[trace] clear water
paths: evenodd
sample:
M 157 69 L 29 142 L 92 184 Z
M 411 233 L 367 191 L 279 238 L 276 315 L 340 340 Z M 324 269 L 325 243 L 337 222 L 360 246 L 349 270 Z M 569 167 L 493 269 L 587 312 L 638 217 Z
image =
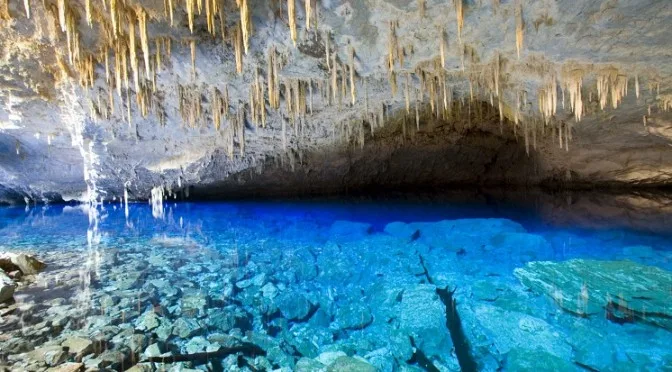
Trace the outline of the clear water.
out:
M 20 283 L 12 302 L 0 305 L 0 364 L 19 370 L 38 370 L 68 362 L 81 362 L 91 369 L 181 370 L 187 368 L 207 370 L 416 370 L 672 370 L 672 282 L 668 282 L 672 268 L 672 235 L 633 230 L 612 221 L 598 229 L 550 224 L 532 209 L 492 204 L 353 200 L 316 202 L 166 203 L 161 217 L 153 216 L 150 204 L 129 204 L 128 217 L 121 204 L 107 204 L 93 215 L 84 207 L 58 206 L 27 208 L 0 208 L 0 252 L 29 252 L 49 265 L 45 271 Z M 523 283 L 513 272 L 532 261 L 563 262 L 574 259 L 609 261 L 627 260 L 661 269 L 661 282 L 604 271 L 603 277 L 670 301 L 650 319 L 645 313 L 629 312 L 623 293 L 607 294 L 616 298 L 597 313 L 578 315 L 551 291 L 546 293 Z M 92 344 L 77 356 L 73 346 L 61 353 L 53 351 L 75 336 Z M 568 276 L 591 294 L 604 297 L 600 284 Z M 589 261 L 585 270 L 599 272 L 602 268 Z M 556 282 L 558 293 L 569 291 Z M 242 346 L 233 355 L 227 348 Z

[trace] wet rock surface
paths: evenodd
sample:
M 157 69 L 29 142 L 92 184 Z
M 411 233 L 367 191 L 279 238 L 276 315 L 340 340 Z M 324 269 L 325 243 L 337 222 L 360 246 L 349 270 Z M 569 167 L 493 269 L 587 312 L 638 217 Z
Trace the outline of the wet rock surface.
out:
M 35 257 L 50 264 L 46 270 L 32 275 L 33 281 L 19 282 L 13 300 L 0 305 L 0 365 L 17 370 L 129 370 L 133 371 L 190 370 L 398 371 L 502 370 L 567 370 L 662 369 L 672 361 L 668 346 L 672 336 L 661 319 L 619 323 L 597 314 L 565 310 L 573 304 L 554 301 L 543 285 L 527 284 L 555 280 L 550 285 L 571 294 L 585 282 L 593 298 L 606 293 L 598 285 L 619 289 L 630 310 L 656 305 L 655 298 L 662 298 L 671 263 L 669 254 L 650 241 L 645 249 L 628 243 L 618 251 L 644 263 L 606 261 L 596 259 L 560 261 L 541 266 L 532 259 L 558 257 L 567 246 L 555 243 L 559 234 L 528 231 L 520 224 L 504 219 L 449 220 L 433 223 L 394 223 L 378 227 L 359 223 L 317 224 L 311 221 L 264 220 L 234 211 L 213 230 L 191 230 L 171 224 L 161 225 L 167 232 L 142 234 L 126 226 L 118 236 L 105 235 L 88 249 L 86 243 L 39 251 Z M 627 297 L 632 287 L 647 295 Z M 614 237 L 606 233 L 599 236 L 607 245 Z M 613 314 L 625 314 L 625 306 L 619 305 Z M 572 236 L 572 244 L 587 237 Z M 303 232 L 289 238 L 287 231 Z M 568 280 L 579 272 L 585 277 Z
M 524 285 L 535 291 L 548 295 L 562 308 L 572 313 L 582 316 L 602 316 L 606 314 L 607 318 L 617 322 L 628 322 L 639 321 L 651 323 L 672 330 L 672 309 L 670 305 L 670 290 L 672 290 L 672 273 L 656 267 L 643 265 L 630 261 L 613 261 L 571 260 L 563 262 L 530 262 L 524 267 L 515 270 L 514 274 Z M 641 257 L 641 248 L 625 247 L 626 251 L 634 252 Z M 650 250 L 646 250 L 646 256 L 651 254 Z

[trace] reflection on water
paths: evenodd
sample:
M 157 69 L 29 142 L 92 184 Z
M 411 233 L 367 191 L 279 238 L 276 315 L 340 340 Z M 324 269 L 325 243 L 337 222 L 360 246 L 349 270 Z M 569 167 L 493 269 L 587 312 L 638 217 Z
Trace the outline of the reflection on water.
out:
M 11 300 L 0 305 L 0 365 L 17 370 L 45 370 L 56 365 L 75 370 L 264 370 L 330 371 L 477 370 L 662 370 L 672 367 L 672 235 L 663 197 L 587 195 L 557 198 L 522 196 L 477 197 L 481 202 L 454 202 L 471 198 L 461 195 L 424 200 L 198 203 L 106 204 L 98 208 L 67 206 L 0 209 L 0 265 L 18 285 Z M 32 275 L 28 266 L 15 265 L 17 253 L 29 253 L 49 266 Z

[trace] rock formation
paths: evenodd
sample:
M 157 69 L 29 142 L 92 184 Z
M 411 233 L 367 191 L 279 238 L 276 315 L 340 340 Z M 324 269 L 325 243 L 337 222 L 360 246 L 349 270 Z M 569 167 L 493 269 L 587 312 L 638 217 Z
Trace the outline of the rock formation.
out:
M 225 1 L 48 0 L 43 2 L 3 0 L 0 4 L 0 103 L 0 197 L 4 200 L 111 199 L 148 199 L 153 188 L 165 188 L 165 196 L 185 195 L 194 184 L 208 193 L 246 192 L 275 186 L 287 188 L 303 179 L 340 191 L 370 185 L 375 178 L 403 183 L 476 184 L 669 185 L 672 162 L 672 103 L 669 25 L 672 21 L 672 5 L 667 1 L 608 0 L 591 2 L 572 0 L 538 2 L 380 0 L 367 3 L 352 1 Z

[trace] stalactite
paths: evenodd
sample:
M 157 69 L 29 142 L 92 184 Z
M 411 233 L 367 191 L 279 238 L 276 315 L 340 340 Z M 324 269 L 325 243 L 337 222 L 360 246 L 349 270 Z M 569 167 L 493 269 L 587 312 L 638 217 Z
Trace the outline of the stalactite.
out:
M 336 102 L 337 98 L 338 90 L 337 71 L 336 58 L 335 53 L 332 57 L 332 61 L 331 88 L 333 97 L 333 101 Z
M 188 18 L 188 22 L 190 31 L 193 35 L 194 21 L 194 0 L 185 0 L 186 10 Z
M 66 0 L 58 0 L 57 2 L 59 18 L 59 22 L 61 27 L 61 32 L 66 32 L 66 10 L 67 5 Z
M 308 81 L 309 95 L 309 109 L 311 116 L 313 113 L 313 84 L 312 80 L 310 80 Z
M 109 47 L 105 45 L 103 53 L 104 55 L 105 75 L 105 81 L 108 86 L 108 88 L 111 82 L 110 72 L 109 61 Z
M 133 75 L 134 87 L 136 91 L 139 91 L 139 75 L 137 55 L 135 33 L 135 21 L 134 16 L 130 13 L 127 14 L 128 19 L 129 37 L 129 48 L 131 68 Z
M 397 75 L 395 71 L 390 71 L 388 74 L 388 78 L 391 90 L 392 98 L 396 97 L 398 85 L 397 84 Z
M 30 0 L 23 0 L 25 13 L 27 18 L 30 19 L 31 17 L 31 11 Z M 88 9 L 90 9 L 90 0 L 86 0 L 87 2 Z
M 447 46 L 445 29 L 441 26 L 439 33 L 439 47 L 440 51 L 441 67 L 444 68 L 446 67 L 445 60 L 446 60 L 446 56 Z
M 420 18 L 424 18 L 426 13 L 426 0 L 418 0 L 418 13 Z
M 520 59 L 520 53 L 523 47 L 524 35 L 523 36 L 524 26 L 524 22 L 522 12 L 522 0 L 517 0 L 519 1 L 516 6 L 515 12 L 516 26 L 516 46 L 518 59 Z
M 143 8 L 139 7 L 135 9 L 138 21 L 138 26 L 140 35 L 141 45 L 142 50 L 144 59 L 146 76 L 149 80 L 151 77 L 150 57 L 149 46 L 149 40 L 147 32 L 147 12 Z
M 239 22 L 234 33 L 235 40 L 234 45 L 235 52 L 236 70 L 238 74 L 242 74 L 243 70 L 243 39 L 242 34 L 241 25 Z
M 240 0 L 240 10 L 241 26 L 243 42 L 245 54 L 249 53 L 248 52 L 249 46 L 249 40 L 252 29 L 252 26 L 250 17 L 250 13 L 248 5 L 248 0 Z
M 168 2 L 168 11 L 169 15 L 170 25 L 172 28 L 174 25 L 174 5 L 173 1 L 175 0 L 167 0 Z
M 125 55 L 125 53 L 121 51 L 120 41 L 116 39 L 115 44 L 115 86 L 119 97 L 121 97 L 122 77 L 122 70 L 121 72 L 122 64 L 122 54 Z
M 398 53 L 398 42 L 396 34 L 396 29 L 395 22 L 390 21 L 389 25 L 388 44 L 388 63 L 387 63 L 389 71 L 394 71 L 394 67 L 396 58 Z
M 350 49 L 349 58 L 349 68 L 350 82 L 351 104 L 354 105 L 356 100 L 355 83 L 354 57 L 355 51 L 354 53 L 354 49 L 351 45 Z
M 453 0 L 456 14 L 457 29 L 458 39 L 461 42 L 462 31 L 464 22 L 464 14 L 463 1 L 465 0 Z
M 161 47 L 161 39 L 157 38 L 156 40 L 155 38 L 155 43 L 156 55 L 155 53 L 156 61 L 156 67 L 155 71 L 157 72 L 162 69 Z M 156 74 L 155 72 L 154 77 Z
M 405 91 L 405 105 L 406 113 L 410 115 L 410 72 L 406 72 Z
M 312 17 L 312 6 L 311 1 L 313 0 L 305 0 L 305 8 L 306 26 L 306 30 L 310 30 L 311 26 L 310 23 L 310 21 Z
M 330 54 L 330 35 L 329 31 L 325 31 L 324 35 L 325 41 L 325 52 L 326 64 L 329 72 L 330 70 L 331 72 L 331 66 L 330 59 L 331 61 Z
M 635 88 L 636 98 L 639 99 L 640 93 L 640 88 L 638 76 L 637 74 L 635 77 Z
M 118 0 L 110 0 L 110 18 L 112 22 L 114 39 L 115 38 L 116 39 L 119 34 L 118 16 L 117 1 Z M 65 0 L 59 0 L 59 11 L 60 9 L 60 3 Z
M 563 78 L 566 89 L 569 93 L 570 108 L 574 114 L 576 123 L 581 120 L 583 114 L 582 89 L 582 82 L 583 72 L 580 70 L 573 70 L 565 73 Z
M 296 20 L 295 7 L 295 0 L 287 0 L 287 7 L 289 23 L 290 31 L 290 36 L 294 46 L 296 46 L 297 34 Z
M 546 124 L 548 124 L 551 118 L 556 114 L 557 108 L 557 80 L 553 76 L 550 82 L 546 83 L 543 88 L 538 91 L 539 110 Z
M 627 93 L 627 77 L 623 75 L 617 75 L 615 78 L 611 79 L 611 98 L 612 108 L 616 109 L 620 103 L 622 99 Z
M 196 40 L 191 38 L 190 43 L 191 65 L 192 65 L 192 75 L 195 76 L 196 74 Z
M 416 90 L 415 109 L 415 114 L 416 128 L 418 132 L 420 129 L 420 125 L 419 106 L 419 102 L 420 100 L 418 90 Z

